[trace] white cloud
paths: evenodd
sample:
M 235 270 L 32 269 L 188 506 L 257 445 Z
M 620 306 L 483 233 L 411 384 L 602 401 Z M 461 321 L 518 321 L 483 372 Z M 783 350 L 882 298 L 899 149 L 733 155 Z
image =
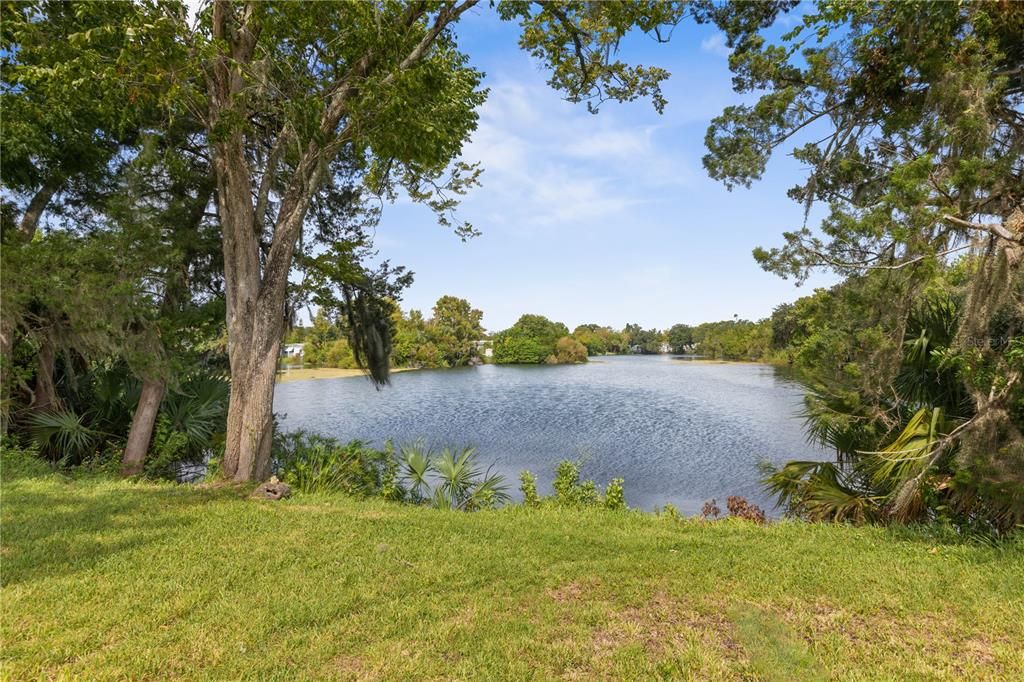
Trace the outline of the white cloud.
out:
M 481 109 L 479 126 L 463 153 L 464 160 L 483 163 L 482 187 L 472 192 L 466 202 L 467 216 L 479 227 L 497 223 L 519 227 L 582 223 L 604 217 L 613 217 L 631 207 L 650 201 L 650 188 L 685 184 L 692 175 L 657 146 L 658 126 L 625 125 L 608 110 L 596 117 L 566 102 L 548 88 L 504 79 L 491 87 L 490 97 Z
M 732 51 L 726 44 L 726 39 L 724 33 L 718 32 L 706 38 L 702 41 L 700 46 L 702 51 L 712 54 L 720 56 L 728 57 Z
M 651 143 L 651 136 L 654 131 L 653 126 L 642 130 L 636 129 L 605 130 L 583 136 L 576 140 L 567 143 L 563 149 L 569 155 L 581 158 L 595 159 L 604 158 L 625 158 L 650 151 Z

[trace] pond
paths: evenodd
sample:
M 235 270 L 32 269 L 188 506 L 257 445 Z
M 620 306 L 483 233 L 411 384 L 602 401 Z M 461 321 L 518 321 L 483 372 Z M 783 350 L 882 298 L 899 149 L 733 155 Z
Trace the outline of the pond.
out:
M 540 366 L 498 366 L 394 373 L 391 385 L 378 391 L 362 377 L 313 380 L 280 384 L 276 389 L 274 407 L 285 430 L 305 429 L 344 440 L 358 439 L 377 444 L 389 438 L 400 444 L 420 439 L 435 447 L 472 445 L 479 449 L 481 460 L 506 476 L 512 490 L 518 491 L 518 473 L 525 468 L 537 475 L 542 493 L 549 492 L 555 466 L 560 459 L 584 457 L 583 478 L 593 478 L 602 489 L 612 477 L 624 477 L 627 504 L 649 510 L 669 502 L 687 514 L 698 514 L 705 500 L 716 497 L 724 511 L 724 497 L 739 494 L 769 510 L 773 504 L 759 482 L 758 462 L 763 459 L 778 464 L 790 459 L 829 459 L 830 453 L 806 443 L 799 414 L 803 393 L 800 386 L 775 367 L 755 364 L 718 364 L 677 359 L 667 356 L 606 356 L 582 365 Z

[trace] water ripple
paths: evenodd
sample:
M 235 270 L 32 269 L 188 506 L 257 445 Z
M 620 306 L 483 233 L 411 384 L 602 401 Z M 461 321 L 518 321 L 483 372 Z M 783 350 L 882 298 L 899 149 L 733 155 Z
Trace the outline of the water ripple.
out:
M 584 474 L 602 485 L 615 475 L 625 478 L 628 504 L 648 509 L 671 502 L 688 514 L 697 513 L 705 499 L 738 494 L 766 507 L 771 506 L 758 481 L 757 461 L 762 458 L 778 464 L 789 459 L 827 459 L 829 454 L 805 443 L 797 413 L 803 397 L 800 388 L 773 368 L 759 365 L 690 363 L 659 357 L 609 357 L 580 366 L 530 367 L 486 366 L 477 368 L 396 373 L 391 386 L 377 392 L 364 378 L 348 378 L 289 383 L 277 386 L 274 407 L 285 429 L 308 429 L 344 440 L 359 439 L 380 444 L 387 437 L 401 443 L 421 438 L 435 445 L 475 445 L 486 461 L 515 481 L 522 468 L 536 473 L 542 488 L 548 490 L 556 461 L 568 457 L 587 456 Z

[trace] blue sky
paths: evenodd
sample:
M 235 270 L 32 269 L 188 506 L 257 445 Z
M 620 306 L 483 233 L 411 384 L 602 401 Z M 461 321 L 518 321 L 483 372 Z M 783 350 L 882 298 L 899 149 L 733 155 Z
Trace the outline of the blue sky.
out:
M 498 21 L 491 10 L 483 8 L 464 18 L 458 29 L 460 45 L 485 74 L 490 96 L 480 113 L 480 125 L 464 152 L 464 160 L 483 163 L 482 187 L 474 189 L 458 211 L 483 234 L 465 243 L 435 224 L 429 209 L 406 202 L 386 206 L 375 238 L 381 257 L 409 267 L 417 275 L 401 306 L 427 311 L 442 294 L 462 296 L 484 312 L 484 325 L 493 332 L 508 327 L 523 313 L 539 313 L 569 325 L 594 322 L 620 327 L 631 321 L 652 328 L 738 317 L 756 319 L 769 315 L 773 307 L 835 281 L 821 275 L 800 287 L 761 270 L 750 254 L 753 247 L 778 245 L 783 231 L 803 224 L 803 209 L 784 195 L 803 175 L 795 160 L 781 153 L 772 161 L 764 179 L 750 188 L 730 191 L 706 176 L 701 164 L 704 134 L 711 118 L 739 98 L 732 90 L 723 38 L 711 27 L 681 26 L 666 46 L 641 37 L 624 46 L 623 55 L 632 61 L 662 66 L 673 73 L 664 90 L 670 104 L 660 117 L 648 102 L 606 103 L 597 116 L 567 102 L 546 85 L 543 70 L 517 46 L 517 26 Z

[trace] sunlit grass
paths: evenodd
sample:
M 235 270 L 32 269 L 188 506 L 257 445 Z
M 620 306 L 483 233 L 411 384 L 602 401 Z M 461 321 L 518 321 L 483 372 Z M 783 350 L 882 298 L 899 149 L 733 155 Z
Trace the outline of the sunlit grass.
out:
M 1020 678 L 1024 672 L 1024 549 L 936 543 L 920 535 L 819 525 L 679 522 L 655 516 L 599 510 L 519 509 L 467 514 L 340 498 L 296 498 L 277 504 L 244 499 L 238 491 L 39 476 L 13 477 L 5 470 L 2 492 L 2 674 L 4 678 L 405 679 L 685 678 L 842 679 Z

